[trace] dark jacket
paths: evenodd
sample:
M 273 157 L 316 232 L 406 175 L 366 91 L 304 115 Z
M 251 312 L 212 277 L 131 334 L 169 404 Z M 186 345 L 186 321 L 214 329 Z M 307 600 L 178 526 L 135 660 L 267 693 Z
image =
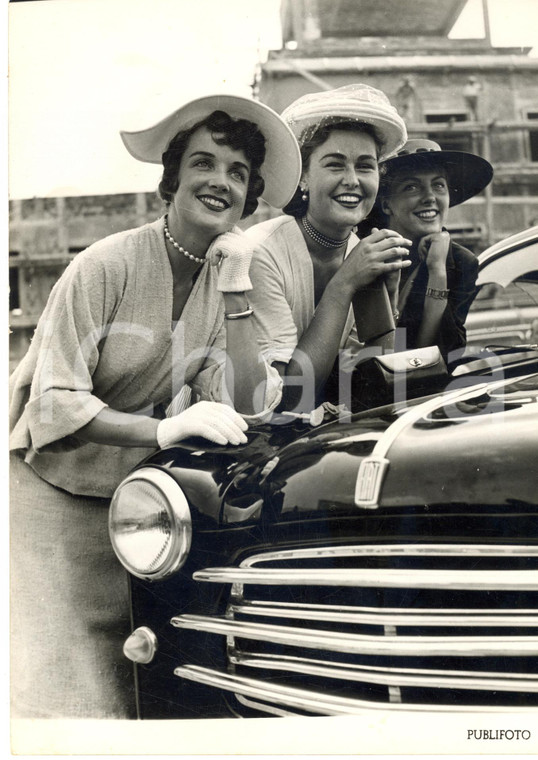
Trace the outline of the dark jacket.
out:
M 449 353 L 466 345 L 466 333 L 464 325 L 470 306 L 477 292 L 476 281 L 478 274 L 478 262 L 474 253 L 451 240 L 446 262 L 447 272 L 447 287 L 449 291 L 447 306 L 443 315 L 436 342 L 446 360 Z M 428 269 L 425 261 L 418 265 L 418 270 L 406 302 L 401 311 L 397 327 L 406 329 L 406 348 L 415 348 L 423 313 L 425 295 L 428 279 Z M 400 346 L 400 350 L 404 350 L 404 346 Z

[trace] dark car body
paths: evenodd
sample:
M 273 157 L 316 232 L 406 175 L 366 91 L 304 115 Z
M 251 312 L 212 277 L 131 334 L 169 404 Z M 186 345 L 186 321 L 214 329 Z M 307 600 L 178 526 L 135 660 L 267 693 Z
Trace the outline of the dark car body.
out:
M 506 348 L 469 351 L 454 368 L 444 391 L 351 414 L 313 428 L 306 419 L 281 418 L 248 431 L 248 443 L 240 447 L 209 447 L 200 440 L 163 450 L 141 463 L 128 477 L 131 499 L 152 489 L 181 500 L 182 563 L 159 580 L 148 580 L 152 571 L 131 576 L 133 630 L 125 651 L 136 662 L 139 714 L 144 719 L 356 714 L 372 711 L 538 711 L 538 354 L 534 345 L 510 345 Z

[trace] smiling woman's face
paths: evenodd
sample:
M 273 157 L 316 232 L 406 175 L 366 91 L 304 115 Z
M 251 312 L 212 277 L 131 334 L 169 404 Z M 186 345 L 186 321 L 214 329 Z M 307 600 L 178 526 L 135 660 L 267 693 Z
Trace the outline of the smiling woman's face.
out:
M 330 237 L 342 238 L 369 213 L 374 203 L 379 183 L 379 175 L 376 144 L 372 136 L 362 131 L 346 131 L 334 129 L 329 135 L 326 141 L 313 150 L 303 176 L 302 185 L 307 187 L 309 193 L 308 218 L 317 229 Z
M 389 217 L 388 226 L 408 238 L 415 241 L 427 234 L 439 232 L 445 224 L 449 207 L 449 191 L 445 172 L 438 168 L 419 170 L 407 170 L 399 172 L 391 179 L 387 192 L 382 201 L 382 210 Z
M 224 144 L 219 145 L 213 139 L 211 131 L 205 125 L 192 134 L 182 157 L 179 169 L 179 185 L 169 209 L 169 215 L 174 226 L 184 229 L 198 230 L 206 236 L 214 237 L 230 229 L 241 220 L 247 193 L 251 166 L 243 151 L 234 149 Z

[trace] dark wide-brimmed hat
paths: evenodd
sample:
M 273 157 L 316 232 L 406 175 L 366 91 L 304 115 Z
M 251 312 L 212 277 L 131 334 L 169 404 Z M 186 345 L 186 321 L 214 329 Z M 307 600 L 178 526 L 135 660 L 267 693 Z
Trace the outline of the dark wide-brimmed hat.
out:
M 174 136 L 180 131 L 189 129 L 218 109 L 225 112 L 234 119 L 245 119 L 256 124 L 265 138 L 266 155 L 260 171 L 265 183 L 264 191 L 261 196 L 269 204 L 279 208 L 287 204 L 293 195 L 299 182 L 301 171 L 301 158 L 298 144 L 291 130 L 278 114 L 266 105 L 242 96 L 226 94 L 218 94 L 204 96 L 187 102 L 153 126 L 135 131 L 120 131 L 121 138 L 130 154 L 140 161 L 161 164 L 163 154 Z
M 477 155 L 461 151 L 452 151 L 442 150 L 438 143 L 424 138 L 409 139 L 396 155 L 382 162 L 381 166 L 385 167 L 385 173 L 382 179 L 381 195 L 394 174 L 403 170 L 427 170 L 433 167 L 441 167 L 446 173 L 450 197 L 449 206 L 455 206 L 476 195 L 484 189 L 490 182 L 493 176 L 493 168 L 487 160 Z

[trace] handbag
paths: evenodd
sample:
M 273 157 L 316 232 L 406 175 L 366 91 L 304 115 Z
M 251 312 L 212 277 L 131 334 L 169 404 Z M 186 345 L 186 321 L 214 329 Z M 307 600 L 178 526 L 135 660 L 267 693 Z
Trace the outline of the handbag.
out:
M 438 346 L 429 346 L 410 350 L 377 356 L 369 358 L 358 364 L 353 373 L 352 384 L 352 411 L 357 412 L 367 408 L 388 404 L 438 392 L 445 387 L 448 377 L 448 369 Z

